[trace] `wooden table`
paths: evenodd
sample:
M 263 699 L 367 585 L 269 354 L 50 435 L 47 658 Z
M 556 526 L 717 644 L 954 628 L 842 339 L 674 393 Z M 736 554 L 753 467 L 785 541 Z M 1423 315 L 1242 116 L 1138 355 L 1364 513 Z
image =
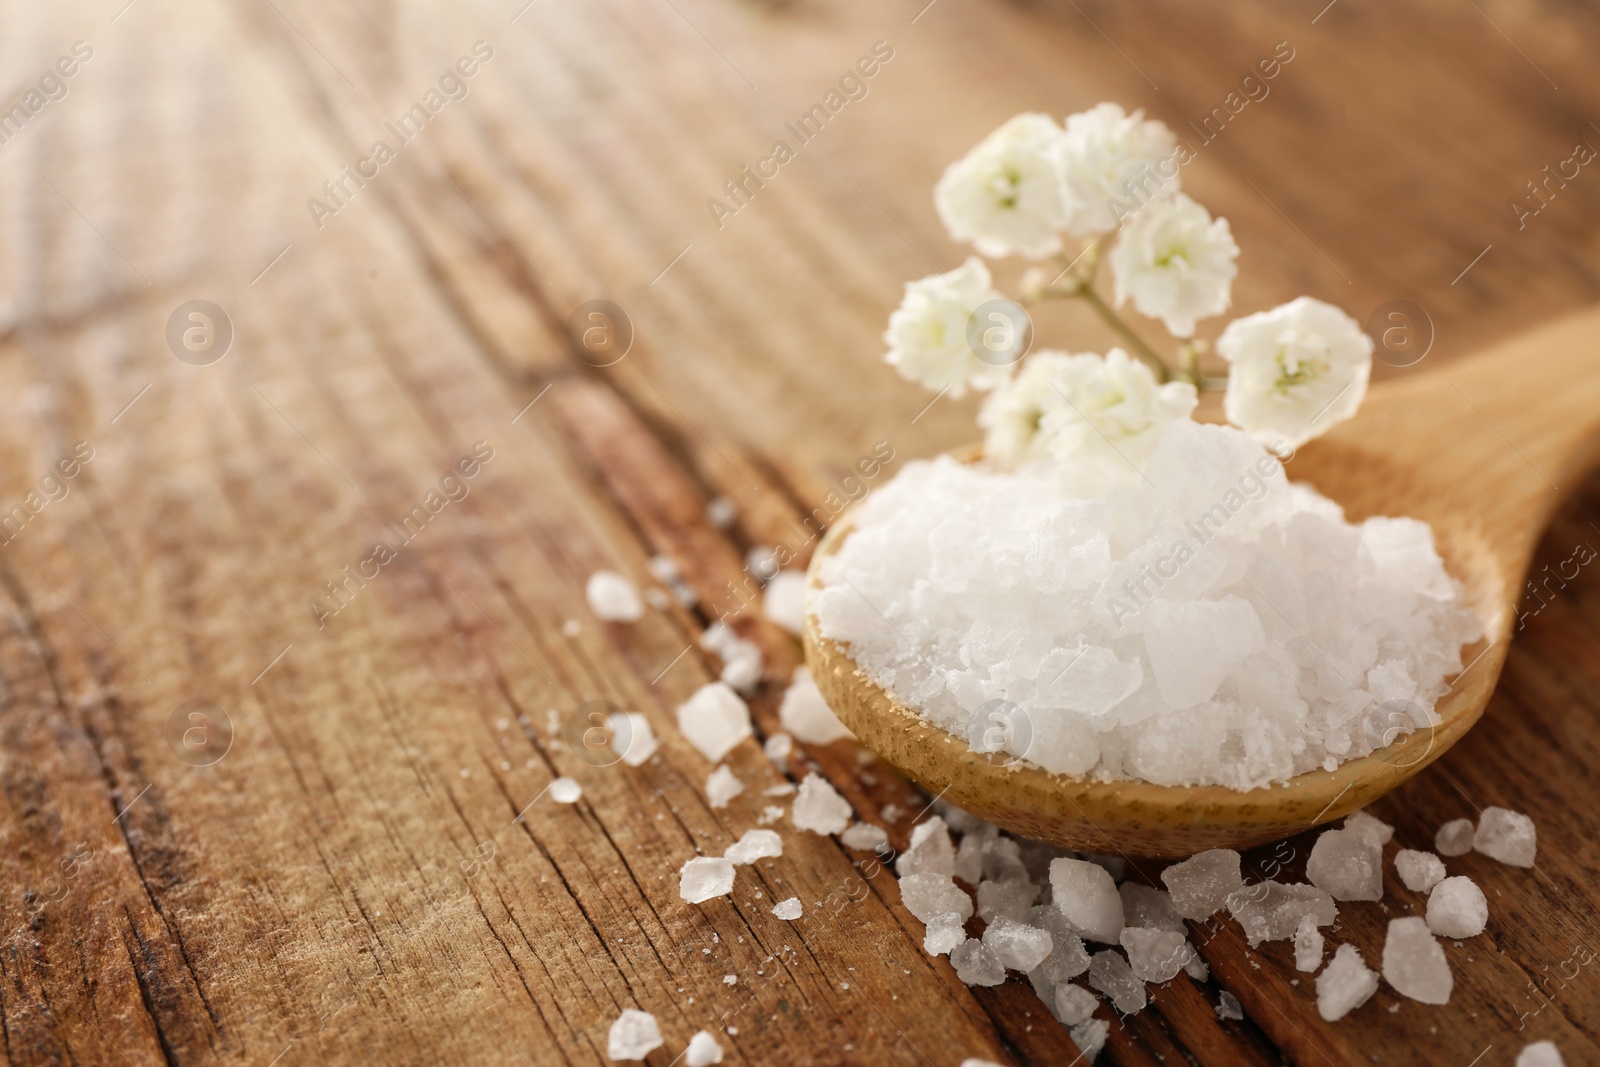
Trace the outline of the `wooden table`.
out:
M 649 1061 L 665 1066 L 697 1028 L 727 1026 L 728 1063 L 1070 1063 L 1077 1051 L 1023 982 L 970 991 L 921 945 L 894 881 L 827 838 L 786 831 L 784 857 L 743 871 L 733 896 L 692 907 L 677 898 L 677 867 L 754 825 L 784 777 L 751 741 L 729 758 L 748 788 L 724 810 L 705 802 L 707 763 L 672 728 L 672 709 L 715 673 L 695 638 L 735 597 L 747 548 L 804 541 L 796 531 L 878 446 L 901 463 L 971 438 L 971 401 L 934 403 L 881 365 L 879 334 L 905 280 L 959 263 L 928 195 L 943 166 L 1015 111 L 1073 112 L 1106 98 L 1146 108 L 1186 135 L 1282 40 L 1294 59 L 1185 169 L 1186 188 L 1231 223 L 1244 251 L 1234 304 L 1255 311 L 1306 291 L 1364 316 L 1391 298 L 1420 302 L 1438 333 L 1418 372 L 1600 297 L 1600 177 L 1586 168 L 1519 229 L 1510 202 L 1583 141 L 1600 146 L 1600 15 L 1495 0 L 1392 6 L 1365 0 L 1181 4 L 643 0 L 401 2 L 65 0 L 7 6 L 0 29 L 7 97 L 25 102 L 0 143 L 0 506 L 9 521 L 0 562 L 0 783 L 3 787 L 0 1001 L 7 1057 L 15 1063 L 596 1063 L 621 1008 L 653 1011 L 669 1040 Z M 1438 824 L 1494 803 L 1532 813 L 1541 839 L 1532 873 L 1469 855 L 1451 866 L 1481 881 L 1493 909 L 1489 933 L 1450 951 L 1457 989 L 1446 1008 L 1399 1000 L 1387 987 L 1343 1023 L 1323 1024 L 1283 942 L 1251 953 L 1232 924 L 1202 947 L 1214 978 L 1155 989 L 1152 1008 L 1114 1025 L 1105 1064 L 1509 1064 L 1528 1039 L 1554 1037 L 1572 1064 L 1600 1062 L 1600 968 L 1597 949 L 1600 580 L 1587 569 L 1529 610 L 1487 720 L 1437 767 L 1378 807 L 1405 845 L 1427 847 Z M 818 769 L 901 847 L 926 798 L 865 752 L 841 744 L 794 753 L 787 777 Z M 893 51 L 867 88 L 734 213 L 706 206 L 881 40 Z M 649 612 L 637 625 L 600 625 L 583 605 L 586 576 L 608 566 L 644 582 L 653 555 L 677 560 L 702 607 Z M 636 768 L 580 760 L 567 735 L 596 699 L 647 715 L 662 741 L 658 759 Z M 635 336 L 620 363 L 575 357 L 568 317 L 596 298 L 623 307 Z M 749 609 L 734 624 L 767 653 L 767 683 L 752 704 L 765 737 L 799 646 Z M 1600 543 L 1600 480 L 1586 482 L 1543 543 L 1540 567 Z M 1337 935 L 1376 960 L 1385 916 L 1352 905 Z M 1040 325 L 1077 349 L 1110 342 L 1092 320 L 1063 312 Z M 233 334 L 183 337 L 191 300 L 212 301 Z M 575 806 L 545 795 L 557 774 L 582 783 Z M 731 530 L 705 519 L 717 495 L 739 506 Z M 1212 1014 L 1223 987 L 1244 1004 L 1241 1023 Z M 768 907 L 793 894 L 808 914 L 785 924 Z M 1415 906 L 1389 872 L 1391 913 Z

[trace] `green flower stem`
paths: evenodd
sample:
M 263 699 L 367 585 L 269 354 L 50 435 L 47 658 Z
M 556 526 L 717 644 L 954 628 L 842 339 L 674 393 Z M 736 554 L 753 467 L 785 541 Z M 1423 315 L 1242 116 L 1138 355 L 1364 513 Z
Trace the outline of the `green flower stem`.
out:
M 1100 296 L 1090 285 L 1083 285 L 1073 295 L 1085 301 L 1099 316 L 1106 325 L 1126 343 L 1135 355 L 1151 367 L 1160 382 L 1170 381 L 1173 375 L 1166 363 Z

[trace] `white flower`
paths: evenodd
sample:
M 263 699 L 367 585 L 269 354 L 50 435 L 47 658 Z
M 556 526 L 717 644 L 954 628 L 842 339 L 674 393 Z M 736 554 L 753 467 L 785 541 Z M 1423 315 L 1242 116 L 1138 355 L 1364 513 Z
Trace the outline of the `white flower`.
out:
M 1182 193 L 1148 205 L 1128 221 L 1109 259 L 1115 275 L 1115 297 L 1119 307 L 1130 297 L 1141 314 L 1161 318 L 1174 337 L 1192 337 L 1197 319 L 1213 316 L 1228 310 L 1239 251 L 1225 218 L 1212 219 L 1203 207 Z
M 985 456 L 1009 469 L 1046 456 L 1065 461 L 1119 454 L 1130 462 L 1145 457 L 1160 431 L 1169 423 L 1189 417 L 1198 400 L 1193 386 L 1187 383 L 1159 384 L 1150 369 L 1117 348 L 1105 355 L 1041 352 L 1029 358 L 1015 378 L 985 401 L 977 421 L 986 430 Z
M 1012 364 L 994 365 L 979 359 L 968 339 L 969 322 L 976 307 L 988 301 L 1004 299 L 992 286 L 990 273 L 982 260 L 970 256 L 961 267 L 948 273 L 932 275 L 906 284 L 902 304 L 891 316 L 883 339 L 890 348 L 885 358 L 904 377 L 935 391 L 951 390 L 951 396 L 963 396 L 968 385 L 987 390 L 1011 377 Z
M 1352 317 L 1336 307 L 1309 297 L 1301 297 L 1285 305 L 1236 320 L 1227 327 L 1217 342 L 1217 352 L 1231 363 L 1224 408 L 1228 419 L 1271 447 L 1295 447 L 1318 436 L 1355 413 L 1365 393 L 1370 375 L 1373 343 Z
M 943 224 L 955 240 L 970 241 L 986 256 L 999 257 L 1015 253 L 1035 259 L 1053 255 L 1062 249 L 1059 233 L 1065 222 L 1065 211 L 1054 151 L 1062 131 L 1048 115 L 1027 112 L 1009 120 L 947 169 L 935 187 L 935 206 Z
M 1105 103 L 1066 118 L 1065 131 L 1056 149 L 1069 213 L 1068 228 L 1073 235 L 1099 234 L 1115 229 L 1125 217 L 1149 203 L 1177 191 L 1179 159 L 1175 139 L 1163 122 L 1143 119 L 1142 109 L 1129 115 L 1116 103 Z

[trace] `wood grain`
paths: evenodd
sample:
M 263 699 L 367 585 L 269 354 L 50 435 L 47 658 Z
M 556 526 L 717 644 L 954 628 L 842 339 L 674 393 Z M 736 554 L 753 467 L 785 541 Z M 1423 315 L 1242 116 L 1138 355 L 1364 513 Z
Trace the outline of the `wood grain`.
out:
M 1296 57 L 1184 174 L 1186 187 L 1231 222 L 1245 252 L 1234 300 L 1249 311 L 1306 291 L 1365 314 L 1394 297 L 1422 303 L 1438 331 L 1429 358 L 1393 377 L 1444 372 L 1452 358 L 1600 299 L 1600 180 L 1585 171 L 1519 230 L 1508 202 L 1583 138 L 1600 143 L 1595 13 L 1511 2 L 1192 5 L 706 0 L 471 0 L 458 4 L 65 0 L 0 8 L 1 93 L 13 103 L 81 40 L 93 52 L 0 148 L 0 516 L 25 507 L 1 550 L 0 709 L 0 1029 L 15 1063 L 605 1063 L 606 1027 L 624 1006 L 655 1012 L 669 1040 L 649 1061 L 667 1065 L 696 1028 L 728 1026 L 729 1063 L 1071 1062 L 1070 1042 L 1020 984 L 976 995 L 920 950 L 921 931 L 879 865 L 816 835 L 785 832 L 786 855 L 741 873 L 733 897 L 690 908 L 676 897 L 676 869 L 698 850 L 719 851 L 762 815 L 765 788 L 817 768 L 901 847 L 927 797 L 849 744 L 795 753 L 785 775 L 748 742 L 729 757 L 748 789 L 723 810 L 703 800 L 708 765 L 673 729 L 672 708 L 715 672 L 694 641 L 719 610 L 737 609 L 750 546 L 808 548 L 804 523 L 881 440 L 901 462 L 968 439 L 971 403 L 927 402 L 878 363 L 878 334 L 904 280 L 959 262 L 927 195 L 942 166 L 1008 115 L 1119 99 L 1179 126 L 1209 111 L 1280 40 Z M 1205 937 L 1211 984 L 1160 990 L 1148 1010 L 1117 1024 L 1102 1063 L 1509 1063 L 1528 1037 L 1554 1037 L 1573 1063 L 1600 1061 L 1600 976 L 1562 963 L 1594 940 L 1599 599 L 1587 568 L 1529 601 L 1490 714 L 1438 765 L 1379 806 L 1406 845 L 1424 845 L 1439 822 L 1493 803 L 1531 811 L 1540 825 L 1540 865 L 1531 873 L 1464 856 L 1495 909 L 1488 934 L 1451 952 L 1458 993 L 1445 1009 L 1379 997 L 1339 1025 L 1322 1024 L 1279 944 L 1250 952 L 1231 925 Z M 895 49 L 870 88 L 719 230 L 706 202 L 880 39 Z M 587 615 L 582 584 L 600 566 L 643 578 L 656 553 L 676 559 L 701 602 L 619 628 Z M 317 225 L 308 207 L 481 39 L 493 52 L 453 99 Z M 649 715 L 663 749 L 640 769 L 586 763 L 562 727 L 593 699 Z M 175 359 L 164 334 L 175 307 L 202 297 L 223 307 L 235 330 L 229 354 L 207 367 Z M 565 343 L 569 315 L 597 297 L 625 307 L 636 336 L 625 360 L 596 369 Z M 745 607 L 734 623 L 769 655 L 754 717 L 765 737 L 799 645 Z M 1535 560 L 1555 571 L 1596 534 L 1600 492 L 1591 479 L 1556 519 Z M 175 713 L 197 699 L 222 709 L 233 745 L 208 767 L 168 735 Z M 1350 908 L 1339 934 L 1375 960 L 1382 913 Z M 1064 314 L 1040 325 L 1085 348 L 1107 341 L 1091 320 Z M 440 484 L 480 442 L 492 455 L 450 500 Z M 704 504 L 724 494 L 741 505 L 733 530 L 709 526 Z M 585 796 L 568 808 L 541 794 L 557 774 L 577 778 Z M 1222 987 L 1239 995 L 1247 1020 L 1220 1024 L 1209 1011 Z M 347 578 L 382 540 L 396 553 L 363 583 Z M 93 453 L 72 478 L 42 482 L 81 441 Z M 793 893 L 808 915 L 782 924 L 767 909 Z M 408 539 L 393 531 L 419 505 L 429 516 Z

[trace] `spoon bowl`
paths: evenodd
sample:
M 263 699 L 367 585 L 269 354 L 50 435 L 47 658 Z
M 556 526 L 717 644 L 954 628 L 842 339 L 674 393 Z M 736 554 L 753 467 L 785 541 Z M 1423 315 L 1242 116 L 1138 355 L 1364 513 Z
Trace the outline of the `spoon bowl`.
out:
M 1136 780 L 1103 781 L 1048 772 L 1006 753 L 982 754 L 922 718 L 857 668 L 847 648 L 822 635 L 813 615 L 806 612 L 804 642 L 810 671 L 829 705 L 860 741 L 926 788 L 990 822 L 1027 837 L 1082 851 L 1174 858 L 1217 847 L 1240 849 L 1272 841 L 1344 816 L 1395 789 L 1449 749 L 1481 717 L 1501 673 L 1533 549 L 1556 506 L 1594 458 L 1600 441 L 1600 309 L 1581 313 L 1465 360 L 1373 386 L 1358 417 L 1301 449 L 1286 466 L 1292 479 L 1308 483 L 1343 506 L 1351 522 L 1377 515 L 1409 516 L 1430 523 L 1444 565 L 1462 585 L 1464 601 L 1485 623 L 1485 637 L 1462 651 L 1464 667 L 1435 706 L 1440 722 L 1398 736 L 1391 745 L 1327 770 L 1305 772 L 1283 783 L 1240 792 L 1222 786 L 1164 786 Z M 821 562 L 844 545 L 854 527 L 848 512 L 824 536 L 809 567 L 808 585 L 818 588 Z

